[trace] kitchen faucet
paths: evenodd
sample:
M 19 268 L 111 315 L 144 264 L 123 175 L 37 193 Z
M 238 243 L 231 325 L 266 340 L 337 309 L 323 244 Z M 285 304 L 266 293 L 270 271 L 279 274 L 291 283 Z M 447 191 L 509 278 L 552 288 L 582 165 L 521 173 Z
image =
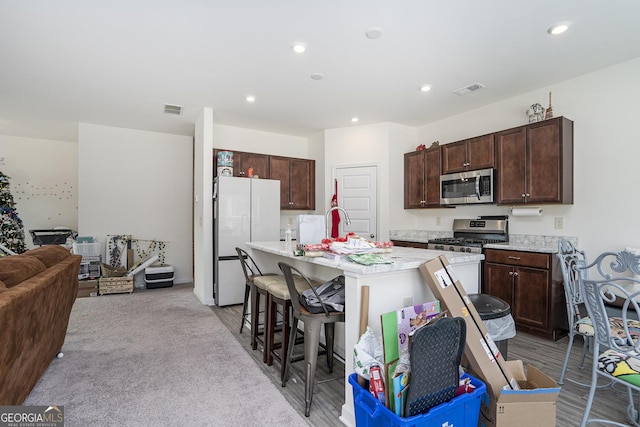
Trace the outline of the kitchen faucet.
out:
M 346 210 L 341 207 L 337 206 L 334 207 L 331 207 L 327 212 L 325 218 L 326 238 L 330 238 L 329 223 L 329 216 L 332 211 L 336 210 L 344 212 L 345 222 L 348 226 L 351 222 L 350 218 Z

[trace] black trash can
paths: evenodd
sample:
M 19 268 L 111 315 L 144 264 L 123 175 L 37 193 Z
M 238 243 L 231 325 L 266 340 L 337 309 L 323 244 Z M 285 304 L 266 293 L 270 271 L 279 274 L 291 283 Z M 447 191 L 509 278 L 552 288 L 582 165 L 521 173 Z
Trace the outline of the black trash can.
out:
M 493 340 L 505 360 L 507 359 L 508 343 L 508 339 L 515 337 L 515 323 L 511 314 L 510 305 L 503 300 L 494 296 L 486 294 L 471 294 L 469 297 L 479 314 L 488 331 L 489 335 Z

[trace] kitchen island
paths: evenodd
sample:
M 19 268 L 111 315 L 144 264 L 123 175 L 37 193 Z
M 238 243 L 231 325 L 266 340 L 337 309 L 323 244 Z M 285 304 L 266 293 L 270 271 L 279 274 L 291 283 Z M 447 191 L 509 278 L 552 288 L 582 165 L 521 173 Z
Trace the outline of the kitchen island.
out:
M 468 294 L 479 293 L 480 273 L 480 261 L 484 259 L 483 255 L 400 247 L 394 247 L 392 251 L 383 255 L 394 263 L 365 266 L 342 259 L 335 260 L 322 257 L 312 257 L 294 256 L 291 247 L 287 247 L 285 242 L 252 242 L 247 244 L 255 260 L 263 268 L 263 272 L 280 273 L 277 263 L 284 262 L 296 267 L 311 278 L 328 280 L 342 273 L 345 277 L 346 312 L 344 328 L 340 323 L 336 328 L 335 350 L 337 354 L 345 359 L 345 401 L 340 419 L 346 425 L 355 426 L 353 395 L 347 376 L 354 372 L 352 350 L 359 337 L 361 290 L 362 286 L 369 286 L 368 324 L 381 343 L 380 315 L 406 306 L 435 300 L 418 269 L 420 265 L 441 255 L 445 255 Z

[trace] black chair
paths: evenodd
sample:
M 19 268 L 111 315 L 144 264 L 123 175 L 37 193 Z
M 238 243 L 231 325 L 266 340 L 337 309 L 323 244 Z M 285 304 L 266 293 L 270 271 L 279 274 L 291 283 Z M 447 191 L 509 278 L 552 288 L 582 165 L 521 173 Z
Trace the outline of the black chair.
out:
M 288 287 L 293 314 L 290 332 L 291 336 L 288 341 L 287 361 L 281 386 L 285 386 L 288 376 L 296 339 L 298 321 L 302 321 L 304 325 L 305 402 L 305 416 L 309 416 L 313 394 L 321 327 L 324 326 L 327 363 L 330 373 L 333 369 L 333 350 L 335 323 L 345 321 L 345 312 L 330 311 L 316 292 L 317 282 L 315 283 L 297 269 L 285 263 L 281 262 L 278 264 L 284 275 Z M 300 304 L 301 291 L 300 286 L 296 286 L 296 278 L 302 278 L 306 285 L 306 289 L 314 289 L 314 294 L 318 299 L 323 310 L 317 314 L 311 313 Z

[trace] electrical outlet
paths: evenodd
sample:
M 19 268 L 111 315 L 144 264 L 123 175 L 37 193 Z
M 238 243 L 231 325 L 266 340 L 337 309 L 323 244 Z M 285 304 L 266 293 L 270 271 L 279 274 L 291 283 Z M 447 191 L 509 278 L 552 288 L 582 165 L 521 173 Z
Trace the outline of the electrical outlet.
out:
M 404 307 L 408 307 L 413 305 L 413 298 L 412 296 L 408 296 L 403 299 L 403 305 Z
M 437 226 L 440 226 L 441 224 L 441 218 L 440 216 L 436 216 L 435 221 Z
M 555 217 L 555 229 L 563 229 L 564 227 L 564 217 Z

